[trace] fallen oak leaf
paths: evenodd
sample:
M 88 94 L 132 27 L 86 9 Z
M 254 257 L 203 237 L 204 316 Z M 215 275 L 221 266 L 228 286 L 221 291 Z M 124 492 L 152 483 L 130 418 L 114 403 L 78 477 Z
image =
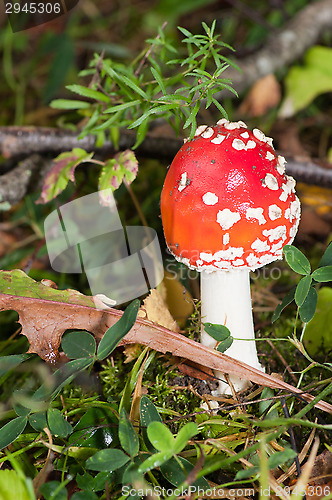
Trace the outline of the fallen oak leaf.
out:
M 86 330 L 94 334 L 97 339 L 101 340 L 105 332 L 121 318 L 123 312 L 111 308 L 102 310 L 96 309 L 93 297 L 85 296 L 73 290 L 57 290 L 36 282 L 19 269 L 14 271 L 0 271 L 0 311 L 7 310 L 14 310 L 18 312 L 22 329 L 21 333 L 28 338 L 30 345 L 29 352 L 35 352 L 46 361 L 55 362 L 59 357 L 58 349 L 60 345 L 62 334 L 68 329 L 79 329 Z M 133 327 L 119 345 L 123 345 L 135 343 L 142 344 L 162 353 L 170 353 L 174 356 L 181 357 L 212 369 L 246 378 L 257 384 L 276 389 L 282 389 L 294 394 L 299 394 L 305 400 L 310 402 L 315 398 L 293 386 L 215 350 L 211 349 L 180 334 L 147 320 L 138 317 Z M 332 406 L 324 401 L 318 401 L 315 406 L 327 412 L 332 414 Z

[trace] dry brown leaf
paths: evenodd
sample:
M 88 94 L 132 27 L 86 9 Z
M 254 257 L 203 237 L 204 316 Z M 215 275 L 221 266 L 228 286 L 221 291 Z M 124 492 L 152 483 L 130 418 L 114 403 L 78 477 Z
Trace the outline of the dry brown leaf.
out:
M 165 291 L 165 295 L 164 299 L 167 305 L 172 316 L 177 322 L 181 328 L 184 327 L 186 321 L 188 317 L 192 314 L 194 310 L 194 306 L 192 297 L 188 291 L 172 273 L 165 270 L 164 275 L 163 283 Z
M 239 112 L 254 117 L 261 116 L 271 109 L 277 107 L 281 99 L 281 92 L 280 85 L 273 74 L 268 74 L 257 81 L 252 87 L 240 107 Z
M 146 312 L 147 319 L 164 327 L 173 331 L 179 331 L 179 328 L 176 322 L 170 313 L 161 295 L 157 289 L 152 289 L 149 295 L 144 299 L 142 308 L 140 309 Z
M 7 294 L 0 294 L 0 310 L 14 310 L 18 312 L 23 334 L 28 338 L 30 345 L 29 352 L 35 352 L 46 361 L 55 362 L 58 357 L 58 350 L 62 335 L 67 329 L 80 329 L 90 331 L 99 341 L 105 332 L 109 328 L 119 320 L 123 313 L 114 309 L 100 310 L 95 308 L 92 298 L 80 294 L 74 291 L 55 290 L 38 283 L 40 293 L 44 292 L 43 287 L 56 298 L 58 293 L 62 297 L 64 293 L 69 292 L 66 302 L 29 297 L 16 296 Z M 162 353 L 170 353 L 175 356 L 184 358 L 214 370 L 248 379 L 257 384 L 277 389 L 282 389 L 294 394 L 299 394 L 307 401 L 312 401 L 314 397 L 295 387 L 215 350 L 213 350 L 178 333 L 145 319 L 138 318 L 131 330 L 122 341 L 120 345 L 135 344 L 142 344 Z M 332 405 L 320 400 L 315 406 L 332 414 Z

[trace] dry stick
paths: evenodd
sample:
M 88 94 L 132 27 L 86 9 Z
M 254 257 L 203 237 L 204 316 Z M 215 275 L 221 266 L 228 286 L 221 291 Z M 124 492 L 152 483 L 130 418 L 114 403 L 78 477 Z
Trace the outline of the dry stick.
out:
M 6 158 L 12 158 L 11 162 L 23 155 L 28 156 L 16 166 L 8 171 L 9 167 L 0 163 L 0 182 L 0 202 L 7 201 L 12 204 L 18 203 L 29 192 L 30 188 L 36 189 L 36 183 L 40 185 L 37 189 L 41 189 L 42 178 L 51 167 L 53 161 L 40 155 L 48 154 L 54 156 L 61 152 L 71 150 L 77 146 L 88 151 L 94 151 L 101 156 L 113 154 L 116 150 L 110 140 L 106 140 L 102 148 L 95 147 L 95 137 L 87 136 L 79 141 L 76 133 L 66 130 L 43 127 L 0 127 L 0 153 Z M 323 168 L 312 161 L 300 161 L 287 157 L 287 173 L 297 180 L 309 184 L 322 185 L 326 187 L 332 187 L 332 169 Z M 159 158 L 168 161 L 172 160 L 182 145 L 182 140 L 173 137 L 155 136 L 148 134 L 144 141 L 137 150 L 138 155 Z M 121 133 L 119 146 L 121 151 L 132 147 L 135 143 L 136 137 L 135 133 L 124 129 Z
M 297 384 L 298 382 L 297 378 L 296 377 L 288 364 L 285 359 L 281 354 L 276 348 L 273 344 L 269 338 L 265 339 L 270 346 L 279 358 L 287 371 L 291 377 L 294 383 Z
M 293 428 L 291 425 L 288 428 L 288 430 L 290 437 L 291 446 L 293 450 L 296 454 L 296 456 L 294 460 L 295 466 L 296 464 L 296 469 L 298 477 L 301 475 L 301 469 L 298 454 L 295 438 Z M 289 411 L 286 402 L 286 400 L 283 396 L 280 400 L 284 415 L 286 419 L 289 419 L 290 417 Z
M 332 28 L 332 0 L 322 0 L 317 2 L 311 3 L 298 12 L 282 29 L 273 31 L 263 47 L 252 55 L 246 57 L 245 60 L 239 59 L 232 60 L 241 68 L 241 73 L 230 67 L 223 73 L 223 77 L 231 79 L 233 88 L 239 93 L 243 92 L 259 79 L 282 68 L 289 65 L 293 62 L 301 57 L 307 49 L 315 44 L 321 37 L 323 32 Z M 224 94 L 223 91 L 215 95 L 219 101 Z M 232 93 L 228 92 L 228 97 L 235 97 Z
M 140 73 L 148 58 L 154 49 L 155 45 L 155 42 L 154 42 L 147 51 L 144 56 L 141 60 L 134 74 L 137 78 L 138 77 Z M 166 20 L 162 25 L 161 30 L 163 31 L 167 25 L 168 24 Z M 160 34 L 157 35 L 156 40 L 160 39 Z

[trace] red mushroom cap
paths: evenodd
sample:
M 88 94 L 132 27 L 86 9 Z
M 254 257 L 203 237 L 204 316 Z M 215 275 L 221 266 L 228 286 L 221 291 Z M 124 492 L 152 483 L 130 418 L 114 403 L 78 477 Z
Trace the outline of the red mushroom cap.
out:
M 242 121 L 233 123 L 223 119 L 213 127 L 201 126 L 197 129 L 195 139 L 186 142 L 178 152 L 169 168 L 161 195 L 161 211 L 165 237 L 168 247 L 176 259 L 195 269 L 207 271 L 226 270 L 233 268 L 248 268 L 253 270 L 282 257 L 282 247 L 292 242 L 296 234 L 300 216 L 300 203 L 295 194 L 295 180 L 285 174 L 285 158 L 276 155 L 272 145 L 272 139 L 268 138 L 257 128 L 250 132 Z

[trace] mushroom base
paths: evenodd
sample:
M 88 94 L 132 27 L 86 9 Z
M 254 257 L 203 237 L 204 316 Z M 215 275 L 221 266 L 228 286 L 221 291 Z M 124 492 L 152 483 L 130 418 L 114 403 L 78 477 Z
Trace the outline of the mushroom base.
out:
M 249 270 L 245 269 L 241 270 L 235 270 L 228 271 L 201 272 L 201 299 L 202 309 L 201 311 L 202 323 L 208 322 L 225 325 L 229 329 L 234 340 L 231 346 L 225 353 L 229 356 L 234 358 L 262 371 L 264 371 L 258 360 L 254 333 L 250 287 Z M 231 394 L 231 388 L 227 383 L 224 374 L 220 372 L 215 372 L 216 377 L 219 379 L 219 386 L 214 395 Z M 250 382 L 230 374 L 229 379 L 232 383 L 236 391 L 241 391 L 249 386 Z M 216 346 L 217 342 L 205 332 L 202 324 L 201 337 L 201 343 L 206 346 L 213 348 Z

